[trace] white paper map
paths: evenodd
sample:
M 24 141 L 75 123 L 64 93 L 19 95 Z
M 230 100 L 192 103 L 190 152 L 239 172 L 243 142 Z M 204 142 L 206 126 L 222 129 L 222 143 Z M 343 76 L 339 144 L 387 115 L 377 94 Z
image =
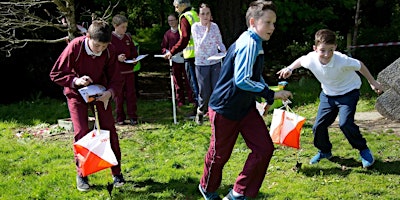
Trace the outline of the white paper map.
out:
M 206 59 L 208 60 L 220 60 L 226 56 L 226 53 L 220 52 L 222 53 L 219 53 L 209 57 L 209 58 Z
M 177 53 L 171 57 L 172 61 L 176 63 L 184 63 L 183 52 L 179 52 Z M 154 57 L 164 58 L 165 54 L 161 55 L 154 55 Z M 166 53 L 170 52 L 168 51 L 170 50 L 166 50 Z
M 146 57 L 147 56 L 149 55 L 147 54 L 143 54 L 145 55 L 139 55 L 136 59 L 132 60 L 126 60 L 123 62 L 128 63 L 132 63 L 137 62 Z
M 93 101 L 90 97 L 94 97 L 98 95 L 103 93 L 106 89 L 104 86 L 96 84 L 92 85 L 90 85 L 82 88 L 78 90 L 81 95 L 85 101 L 87 103 Z
M 143 54 L 145 55 L 139 55 L 135 60 L 135 62 L 137 62 L 146 57 L 147 56 L 149 55 L 147 54 Z
M 178 53 L 173 56 L 171 57 L 173 58 L 171 58 L 173 62 L 180 63 L 184 63 L 183 52 L 180 52 Z

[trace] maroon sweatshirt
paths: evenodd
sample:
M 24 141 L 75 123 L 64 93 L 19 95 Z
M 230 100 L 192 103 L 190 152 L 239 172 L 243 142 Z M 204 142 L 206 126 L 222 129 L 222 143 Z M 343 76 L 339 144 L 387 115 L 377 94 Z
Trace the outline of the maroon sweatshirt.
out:
M 127 60 L 131 60 L 135 58 L 137 58 L 138 54 L 136 47 L 134 44 L 130 35 L 125 33 L 122 38 L 118 36 L 118 35 L 113 32 L 112 37 L 112 42 L 111 42 L 114 46 L 116 50 L 116 55 L 125 54 Z M 135 65 L 131 63 L 119 62 L 119 65 L 121 72 L 133 72 L 133 68 Z
M 174 45 L 179 41 L 180 37 L 178 30 L 175 33 L 170 29 L 165 32 L 161 45 L 162 50 L 162 54 L 165 54 L 166 52 L 166 50 L 171 50 Z
M 60 55 L 52 68 L 50 74 L 50 79 L 57 84 L 64 87 L 64 94 L 69 98 L 79 98 L 83 101 L 79 93 L 77 88 L 73 85 L 73 79 L 87 75 L 93 80 L 93 84 L 99 84 L 104 86 L 108 89 L 111 89 L 114 96 L 121 91 L 122 85 L 122 78 L 117 67 L 117 61 L 114 47 L 110 44 L 102 53 L 101 56 L 96 56 L 88 55 L 85 50 L 85 40 L 86 36 L 81 36 L 72 40 Z
M 179 40 L 170 50 L 171 54 L 174 55 L 179 52 L 183 51 L 184 48 L 186 48 L 189 42 L 190 38 L 191 30 L 191 26 L 189 22 L 185 17 L 186 16 L 182 16 L 179 25 L 180 25 L 179 29 L 181 30 L 181 36 Z M 184 13 L 186 10 L 190 10 L 191 9 L 190 7 L 183 11 Z

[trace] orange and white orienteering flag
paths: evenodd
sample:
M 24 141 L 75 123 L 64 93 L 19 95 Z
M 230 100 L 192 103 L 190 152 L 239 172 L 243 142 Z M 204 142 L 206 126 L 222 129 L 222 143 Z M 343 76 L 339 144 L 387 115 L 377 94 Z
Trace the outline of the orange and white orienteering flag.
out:
M 290 107 L 286 106 L 286 110 L 280 109 L 274 109 L 271 123 L 270 128 L 270 135 L 274 143 L 283 145 L 299 149 L 300 147 L 300 133 L 303 125 L 306 119 L 305 118 L 294 113 L 289 111 Z
M 87 134 L 82 138 L 78 141 L 74 143 L 74 149 L 77 155 L 78 159 L 79 167 L 81 170 L 83 177 L 88 175 L 107 168 L 117 165 L 118 163 L 114 153 L 111 148 L 110 139 L 110 135 L 109 131 L 105 130 L 93 130 Z
M 110 132 L 107 130 L 101 130 L 100 127 L 99 119 L 96 104 L 94 104 L 95 118 L 96 129 L 90 132 L 83 137 L 81 139 L 74 143 L 74 150 L 77 155 L 78 162 L 78 166 L 80 169 L 83 176 L 86 176 L 101 170 L 114 166 L 118 164 L 116 157 L 111 147 L 110 138 Z

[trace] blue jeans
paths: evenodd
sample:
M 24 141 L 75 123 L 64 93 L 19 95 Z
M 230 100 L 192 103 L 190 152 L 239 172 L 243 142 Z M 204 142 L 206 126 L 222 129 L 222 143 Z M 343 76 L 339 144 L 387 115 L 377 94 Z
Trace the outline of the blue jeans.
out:
M 199 92 L 198 85 L 197 81 L 195 67 L 195 63 L 194 65 L 195 58 L 188 58 L 190 59 L 185 59 L 184 64 L 185 62 L 185 70 L 187 74 L 187 77 L 191 86 L 196 104 L 198 105 L 198 98 Z
M 341 130 L 353 148 L 360 150 L 360 151 L 368 148 L 365 140 L 361 134 L 358 126 L 354 122 L 354 118 L 356 110 L 356 106 L 359 99 L 360 93 L 358 89 L 349 92 L 343 95 L 335 96 L 328 96 L 323 92 L 320 93 L 320 102 L 317 115 L 316 120 L 313 126 L 314 142 L 314 146 L 319 149 L 322 153 L 326 153 L 331 152 L 332 146 L 330 141 L 328 132 L 328 128 L 335 120 L 339 113 L 339 126 Z

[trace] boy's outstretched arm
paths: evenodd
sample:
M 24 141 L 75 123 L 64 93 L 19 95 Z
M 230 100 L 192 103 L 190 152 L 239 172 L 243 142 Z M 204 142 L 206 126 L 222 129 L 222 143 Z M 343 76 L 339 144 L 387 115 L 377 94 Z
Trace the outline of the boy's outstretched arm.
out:
M 361 67 L 359 71 L 367 80 L 369 83 L 373 91 L 374 90 L 377 94 L 381 94 L 383 92 L 383 88 L 380 83 L 376 81 L 369 71 L 367 67 L 365 66 L 363 62 L 360 61 Z
M 293 70 L 298 68 L 301 67 L 301 58 L 303 57 L 300 57 L 287 67 L 282 69 L 275 74 L 279 74 L 279 79 L 283 78 L 285 79 L 291 76 Z

